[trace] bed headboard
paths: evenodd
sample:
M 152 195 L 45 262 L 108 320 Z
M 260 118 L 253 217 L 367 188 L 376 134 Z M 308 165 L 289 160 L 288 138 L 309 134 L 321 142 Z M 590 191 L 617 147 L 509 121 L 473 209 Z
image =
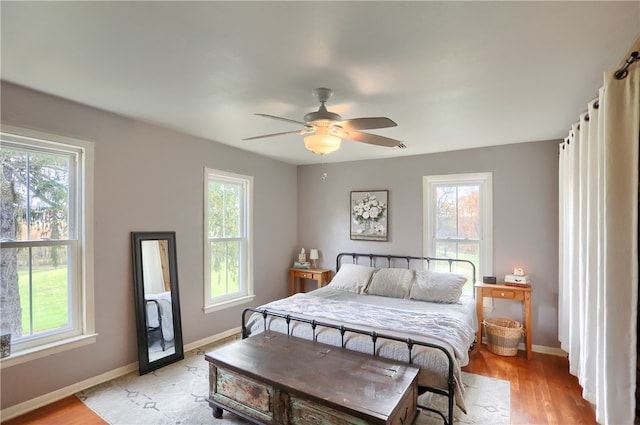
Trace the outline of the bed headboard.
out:
M 461 259 L 441 258 L 417 256 L 408 256 L 365 253 L 339 253 L 336 259 L 336 273 L 342 264 L 348 262 L 354 264 L 359 264 L 379 268 L 403 268 L 420 270 L 421 269 L 432 269 L 436 266 L 436 270 L 442 271 L 442 268 L 438 268 L 437 265 L 448 267 L 448 271 L 461 273 L 470 278 L 471 282 L 475 284 L 477 276 L 475 264 L 469 260 Z

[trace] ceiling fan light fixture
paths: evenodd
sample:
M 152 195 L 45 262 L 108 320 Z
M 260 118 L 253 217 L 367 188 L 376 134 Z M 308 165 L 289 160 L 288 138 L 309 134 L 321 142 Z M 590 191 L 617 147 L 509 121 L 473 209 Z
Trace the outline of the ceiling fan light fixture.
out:
M 341 145 L 341 140 L 339 137 L 329 134 L 314 134 L 304 138 L 305 147 L 314 153 L 319 155 L 323 155 L 331 153 L 339 149 Z
M 384 117 L 366 117 L 349 119 L 345 120 L 338 114 L 328 111 L 325 105 L 326 101 L 331 97 L 333 90 L 326 88 L 318 88 L 312 92 L 320 103 L 319 110 L 304 115 L 304 121 L 299 121 L 267 114 L 255 114 L 265 117 L 304 126 L 301 130 L 297 130 L 250 137 L 242 140 L 252 140 L 288 134 L 309 135 L 304 137 L 305 147 L 312 152 L 319 155 L 325 155 L 340 149 L 341 141 L 345 139 L 366 144 L 394 148 L 402 148 L 406 146 L 398 140 L 360 131 L 367 130 L 394 127 L 398 125 L 391 119 Z

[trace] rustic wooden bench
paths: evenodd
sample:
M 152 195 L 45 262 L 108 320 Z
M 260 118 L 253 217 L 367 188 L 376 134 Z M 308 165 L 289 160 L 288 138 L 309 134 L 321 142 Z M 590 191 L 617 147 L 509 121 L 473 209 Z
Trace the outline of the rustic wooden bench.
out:
M 210 384 L 208 401 L 216 418 L 222 417 L 223 408 L 255 423 L 273 424 L 410 424 L 414 422 L 417 411 L 417 379 L 419 368 L 406 363 L 395 362 L 333 346 L 310 341 L 274 332 L 265 332 L 218 348 L 206 354 L 205 358 L 210 364 Z

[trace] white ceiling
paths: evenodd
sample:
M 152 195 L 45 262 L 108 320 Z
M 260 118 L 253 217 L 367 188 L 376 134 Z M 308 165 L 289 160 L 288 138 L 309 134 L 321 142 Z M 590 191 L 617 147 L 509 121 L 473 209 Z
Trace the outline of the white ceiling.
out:
M 370 132 L 404 141 L 408 149 L 398 150 L 344 141 L 340 150 L 323 158 L 327 162 L 391 157 L 503 144 L 562 138 L 602 84 L 603 72 L 617 67 L 640 33 L 640 2 L 119 2 L 1 2 L 1 75 L 4 80 L 145 121 L 296 164 L 320 163 L 323 159 L 306 150 L 299 134 L 251 141 L 241 139 L 262 134 L 298 130 L 296 125 L 253 115 L 263 113 L 299 120 L 319 106 L 311 91 L 317 87 L 330 87 L 336 92 L 326 107 L 346 118 L 386 116 L 398 122 L 398 127 Z

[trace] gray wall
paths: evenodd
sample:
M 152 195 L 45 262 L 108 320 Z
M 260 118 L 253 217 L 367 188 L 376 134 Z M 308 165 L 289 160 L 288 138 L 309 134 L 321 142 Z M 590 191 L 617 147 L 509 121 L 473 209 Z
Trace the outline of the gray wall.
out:
M 287 268 L 296 245 L 296 167 L 210 141 L 189 136 L 9 84 L 2 83 L 2 123 L 14 125 L 95 142 L 94 196 L 95 234 L 95 299 L 97 343 L 44 358 L 2 369 L 1 407 L 5 408 L 137 361 L 137 351 L 130 244 L 130 231 L 175 231 L 177 240 L 178 275 L 184 340 L 187 344 L 238 326 L 242 306 L 208 314 L 203 314 L 203 171 L 208 167 L 254 176 L 255 280 L 255 306 L 287 295 Z
M 559 348 L 557 337 L 558 235 L 557 141 L 546 141 L 390 159 L 333 164 L 302 166 L 298 167 L 298 247 L 319 249 L 322 257 L 321 266 L 335 270 L 335 257 L 340 252 L 388 253 L 406 255 L 422 255 L 422 211 L 422 176 L 429 175 L 481 172 L 493 172 L 493 231 L 494 250 L 493 273 L 499 278 L 513 271 L 513 266 L 522 265 L 532 279 L 533 344 Z M 351 190 L 389 189 L 389 242 L 350 241 L 349 202 Z M 507 317 L 523 321 L 522 304 L 498 299 L 494 304 L 495 310 L 486 317 Z M 328 177 L 323 181 L 321 177 L 325 171 Z

